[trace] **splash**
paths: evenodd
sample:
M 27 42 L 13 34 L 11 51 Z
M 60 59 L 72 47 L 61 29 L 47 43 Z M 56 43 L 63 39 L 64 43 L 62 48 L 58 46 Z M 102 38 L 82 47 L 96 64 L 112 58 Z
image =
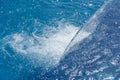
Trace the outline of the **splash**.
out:
M 6 44 L 10 44 L 11 47 L 18 53 L 24 56 L 26 56 L 32 60 L 36 60 L 38 62 L 42 65 L 50 66 L 57 65 L 59 62 L 64 53 L 65 49 L 73 37 L 79 29 L 79 28 L 71 24 L 67 23 L 63 24 L 65 23 L 58 23 L 58 27 L 50 27 L 50 26 L 43 29 L 43 33 L 41 34 L 36 34 L 36 31 L 33 32 L 32 35 L 28 35 L 27 32 L 16 33 L 8 36 L 6 43 Z

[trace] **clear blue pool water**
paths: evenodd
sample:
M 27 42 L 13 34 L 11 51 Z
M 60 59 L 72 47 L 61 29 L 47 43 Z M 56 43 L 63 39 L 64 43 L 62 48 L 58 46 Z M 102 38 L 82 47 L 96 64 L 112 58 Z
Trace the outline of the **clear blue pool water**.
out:
M 60 0 L 0 0 L 0 80 L 118 80 L 120 72 L 120 9 L 120 1 L 118 0 Z

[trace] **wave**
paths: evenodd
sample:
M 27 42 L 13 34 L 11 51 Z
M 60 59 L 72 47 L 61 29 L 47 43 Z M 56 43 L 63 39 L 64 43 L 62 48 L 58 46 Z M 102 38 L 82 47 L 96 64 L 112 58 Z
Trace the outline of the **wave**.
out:
M 32 34 L 33 35 L 29 35 L 29 33 L 24 31 L 20 33 L 15 33 L 6 37 L 5 37 L 3 41 L 6 42 L 3 44 L 9 44 L 16 52 L 21 54 L 21 55 L 29 57 L 30 61 L 34 62 L 32 63 L 34 64 L 38 63 L 40 66 L 45 65 L 48 67 L 49 66 L 53 66 L 58 65 L 59 62 L 64 55 L 66 55 L 66 52 L 71 51 L 70 48 L 79 42 L 83 40 L 93 33 L 94 32 L 96 28 L 99 23 L 98 18 L 99 15 L 99 18 L 104 11 L 104 7 L 108 4 L 106 2 L 105 5 L 102 6 L 88 22 L 84 25 L 82 29 L 81 29 L 78 27 L 66 22 L 66 23 L 59 21 L 58 22 L 58 27 L 52 26 L 45 27 L 43 30 L 43 33 L 36 34 L 37 31 L 37 27 L 35 30 Z
M 89 36 L 93 33 L 94 33 L 94 32 L 99 24 L 99 20 L 101 16 L 102 18 L 103 14 L 104 16 L 105 8 L 112 0 L 110 0 L 106 2 L 105 3 L 101 8 L 97 10 L 95 14 L 86 22 L 88 23 L 85 23 L 81 29 L 79 29 L 77 33 L 76 33 L 71 41 L 65 50 L 64 54 L 65 53 L 67 53 L 68 51 L 68 53 L 75 50 L 77 48 L 75 47 L 74 49 L 74 45 L 76 45 Z

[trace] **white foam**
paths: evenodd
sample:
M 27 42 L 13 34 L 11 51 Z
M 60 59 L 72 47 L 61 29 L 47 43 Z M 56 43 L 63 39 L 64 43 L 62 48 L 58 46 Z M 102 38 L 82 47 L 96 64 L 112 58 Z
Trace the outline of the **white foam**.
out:
M 14 50 L 22 55 L 25 55 L 29 57 L 29 56 L 33 56 L 34 54 L 34 58 L 39 58 L 36 60 L 43 61 L 45 62 L 43 63 L 48 63 L 46 62 L 50 63 L 45 65 L 49 65 L 49 66 L 58 64 L 61 58 L 64 54 L 64 51 L 67 46 L 70 42 L 73 37 L 79 29 L 80 28 L 76 27 L 73 25 L 67 23 L 63 24 L 65 23 L 59 23 L 57 28 L 53 27 L 48 27 L 44 29 L 43 30 L 43 35 L 39 34 L 39 37 L 38 34 L 36 36 L 36 32 L 37 31 L 33 32 L 33 35 L 29 35 L 25 32 L 17 33 L 14 34 L 9 36 L 10 38 L 9 42 L 8 42 Z M 29 58 L 33 59 L 32 57 Z

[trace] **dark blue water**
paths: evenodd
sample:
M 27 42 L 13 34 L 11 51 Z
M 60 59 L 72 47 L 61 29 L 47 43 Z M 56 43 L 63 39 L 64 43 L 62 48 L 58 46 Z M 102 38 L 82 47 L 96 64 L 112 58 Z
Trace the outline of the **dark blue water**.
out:
M 116 0 L 111 2 L 107 0 L 76 0 L 27 0 L 0 0 L 0 80 L 114 80 L 114 79 L 118 80 L 120 72 L 120 9 L 120 1 Z

